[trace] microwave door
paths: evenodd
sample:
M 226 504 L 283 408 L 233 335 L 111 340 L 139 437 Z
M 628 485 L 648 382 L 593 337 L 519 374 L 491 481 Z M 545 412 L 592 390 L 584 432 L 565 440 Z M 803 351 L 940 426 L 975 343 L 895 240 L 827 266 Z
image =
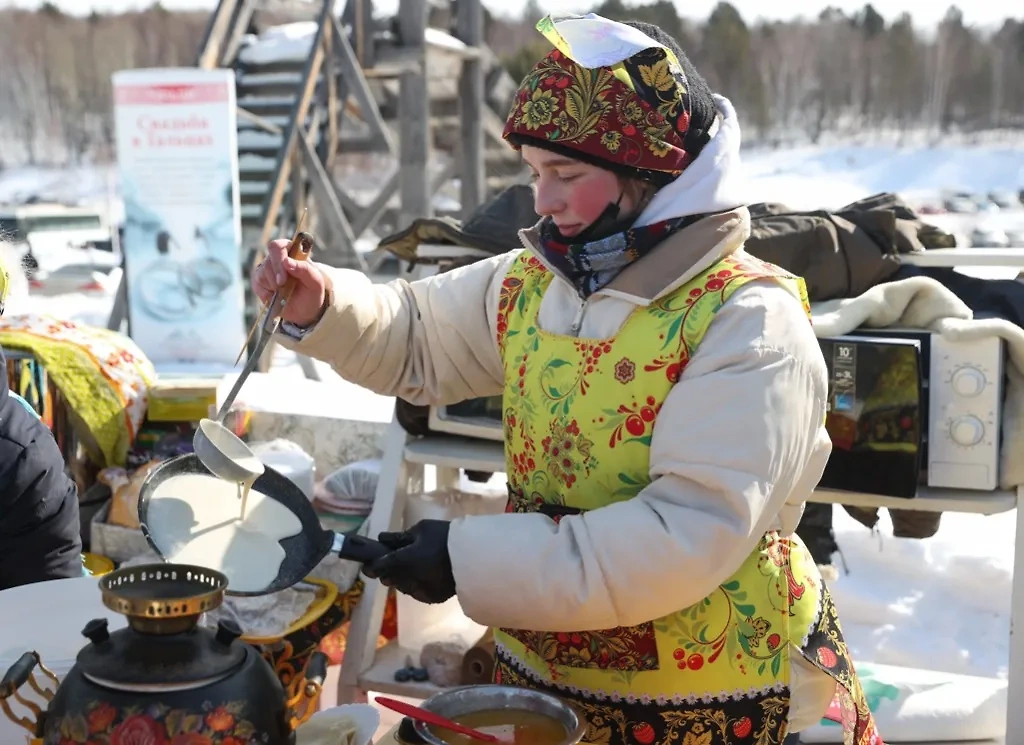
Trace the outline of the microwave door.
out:
M 896 497 L 910 498 L 916 495 L 923 455 L 923 430 L 922 414 L 925 409 L 921 347 L 916 339 L 884 339 L 849 336 L 820 341 L 829 371 L 829 402 L 826 425 L 834 447 L 820 485 L 826 488 Z

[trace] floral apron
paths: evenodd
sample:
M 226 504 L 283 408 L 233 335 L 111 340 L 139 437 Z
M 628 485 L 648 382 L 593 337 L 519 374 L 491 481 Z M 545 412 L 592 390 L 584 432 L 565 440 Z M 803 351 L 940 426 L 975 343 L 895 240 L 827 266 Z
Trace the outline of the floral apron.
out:
M 796 536 L 783 538 L 770 531 L 733 576 L 699 604 L 634 627 L 569 633 L 496 629 L 497 655 L 495 681 L 550 691 L 574 703 L 586 715 L 588 743 L 716 745 L 723 743 L 780 744 L 788 732 L 790 656 L 798 652 L 840 683 L 833 709 L 841 713 L 847 745 L 880 743 L 841 634 L 833 603 L 807 550 Z M 497 325 L 498 341 L 505 368 L 504 417 L 510 512 L 541 512 L 554 519 L 632 498 L 649 483 L 649 445 L 658 410 L 721 306 L 738 289 L 752 280 L 773 278 L 807 303 L 803 281 L 745 254 L 727 258 L 668 295 L 634 311 L 614 338 L 593 341 L 540 330 L 536 316 L 552 275 L 536 258 L 524 251 L 503 281 Z

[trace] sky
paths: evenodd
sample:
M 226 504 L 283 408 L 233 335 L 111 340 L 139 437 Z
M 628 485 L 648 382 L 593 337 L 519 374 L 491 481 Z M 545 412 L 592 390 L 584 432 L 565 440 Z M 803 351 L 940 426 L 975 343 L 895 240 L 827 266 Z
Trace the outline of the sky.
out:
M 761 0 L 730 0 L 747 21 L 763 18 L 787 20 L 797 16 L 814 17 L 827 5 L 837 6 L 849 12 L 863 7 L 865 1 L 834 0 L 828 3 L 821 0 L 780 0 L 776 2 Z M 1019 0 L 961 0 L 957 3 L 962 11 L 966 24 L 989 27 L 999 24 L 1008 16 L 1024 17 L 1024 7 Z M 903 12 L 910 12 L 918 25 L 931 26 L 939 21 L 951 3 L 946 0 L 875 0 L 874 7 L 887 19 L 894 18 Z M 113 12 L 144 8 L 152 4 L 151 0 L 55 0 L 57 5 L 67 12 L 85 15 L 92 11 Z M 718 0 L 674 0 L 681 16 L 693 18 L 706 18 Z M 593 7 L 594 0 L 541 0 L 540 4 L 543 9 L 552 12 L 572 12 Z M 523 7 L 527 0 L 483 0 L 484 5 L 497 14 L 517 14 Z M 212 10 L 216 5 L 216 0 L 162 0 L 163 5 L 170 9 Z M 375 0 L 376 12 L 393 13 L 397 5 L 397 0 Z M 0 0 L 0 6 L 38 7 L 40 0 Z M 339 0 L 338 6 L 342 8 L 344 0 Z

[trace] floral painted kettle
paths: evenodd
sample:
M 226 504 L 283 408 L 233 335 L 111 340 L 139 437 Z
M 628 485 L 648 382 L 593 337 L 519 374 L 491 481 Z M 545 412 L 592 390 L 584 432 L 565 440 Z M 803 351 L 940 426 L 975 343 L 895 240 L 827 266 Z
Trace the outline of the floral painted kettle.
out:
M 314 713 L 327 665 L 326 655 L 314 653 L 303 676 L 297 676 L 286 692 L 276 674 L 255 648 L 239 640 L 243 630 L 232 621 L 222 620 L 215 631 L 198 626 L 200 615 L 221 605 L 228 582 L 225 574 L 192 565 L 157 564 L 124 568 L 99 579 L 103 605 L 127 617 L 128 627 L 110 633 L 106 618 L 89 621 L 82 633 L 89 640 L 62 682 L 46 668 L 36 652 L 27 652 L 8 670 L 0 683 L 0 711 L 30 732 L 35 745 L 293 745 L 295 729 Z M 45 711 L 18 691 L 26 684 L 49 703 Z M 12 700 L 31 711 L 35 719 L 16 715 Z M 47 680 L 41 686 L 32 673 L 37 667 Z

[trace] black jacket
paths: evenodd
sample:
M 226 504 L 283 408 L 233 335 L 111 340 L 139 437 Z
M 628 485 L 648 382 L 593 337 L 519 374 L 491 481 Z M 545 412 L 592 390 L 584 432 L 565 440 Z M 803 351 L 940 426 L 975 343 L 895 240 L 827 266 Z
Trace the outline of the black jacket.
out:
M 73 481 L 65 474 L 63 457 L 49 429 L 9 394 L 5 359 L 0 349 L 0 590 L 43 580 L 82 576 L 81 544 L 77 489 Z

